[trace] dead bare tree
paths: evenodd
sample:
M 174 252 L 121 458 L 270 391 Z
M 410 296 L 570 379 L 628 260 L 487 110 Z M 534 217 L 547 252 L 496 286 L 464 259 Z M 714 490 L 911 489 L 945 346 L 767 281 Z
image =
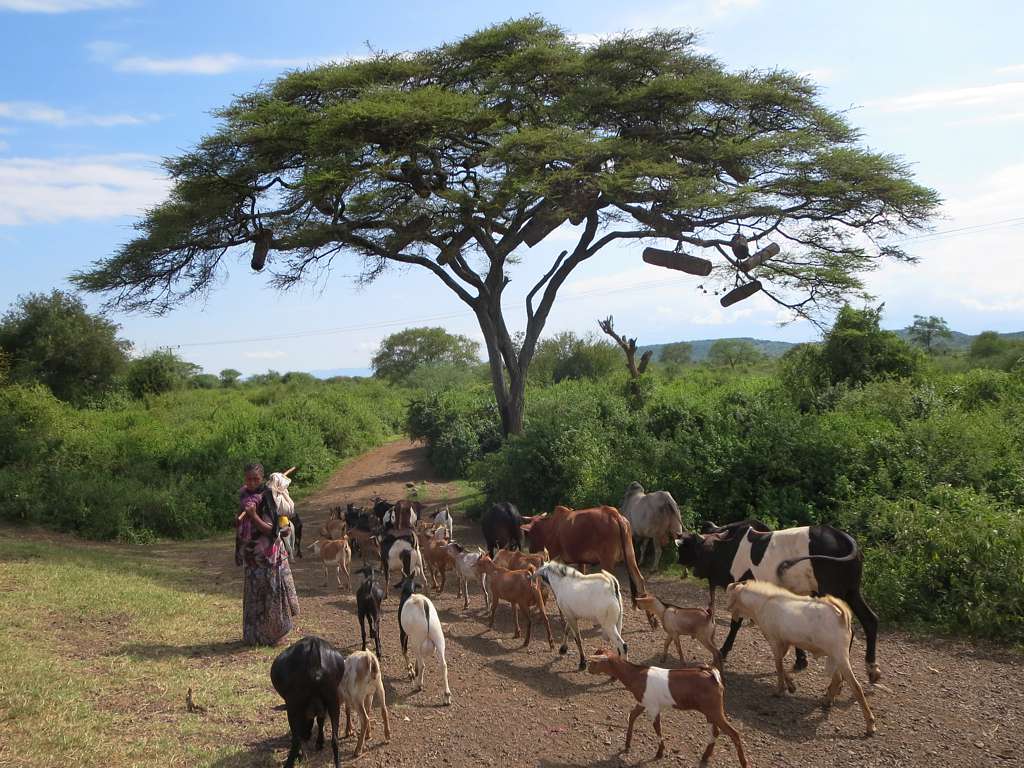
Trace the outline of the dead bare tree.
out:
M 637 338 L 628 339 L 615 332 L 613 325 L 613 315 L 597 322 L 603 332 L 613 338 L 626 355 L 628 369 L 632 378 L 639 378 L 646 370 L 652 355 L 652 349 L 642 353 L 639 364 L 636 362 Z

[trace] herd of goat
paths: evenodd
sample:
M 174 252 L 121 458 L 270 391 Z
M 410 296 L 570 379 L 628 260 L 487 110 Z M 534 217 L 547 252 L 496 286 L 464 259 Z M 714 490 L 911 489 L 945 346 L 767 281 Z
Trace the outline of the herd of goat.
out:
M 645 493 L 638 483 L 632 483 L 620 509 L 608 506 L 579 510 L 559 506 L 551 513 L 524 518 L 510 502 L 493 503 L 480 520 L 487 548 L 471 551 L 454 540 L 451 514 L 445 505 L 429 508 L 417 502 L 375 500 L 372 508 L 335 508 L 311 548 L 324 567 L 325 583 L 332 567 L 340 587 L 342 574 L 360 577 L 355 596 L 363 649 L 346 657 L 325 640 L 308 636 L 283 651 L 272 664 L 271 681 L 285 702 L 292 740 L 285 767 L 290 768 L 317 724 L 317 749 L 323 748 L 325 718 L 331 719 L 334 765 L 339 766 L 338 729 L 342 704 L 346 714 L 345 736 L 350 733 L 352 709 L 361 725 L 355 753 L 358 757 L 370 732 L 369 710 L 381 709 L 386 741 L 390 732 L 381 673 L 381 604 L 391 588 L 402 590 L 398 612 L 400 641 L 406 672 L 422 691 L 425 662 L 433 658 L 440 667 L 444 704 L 451 704 L 443 626 L 431 600 L 419 590 L 421 584 L 441 593 L 451 570 L 466 608 L 471 584 L 479 585 L 492 625 L 501 602 L 511 604 L 516 638 L 520 637 L 520 617 L 525 621 L 524 647 L 530 643 L 534 612 L 540 615 L 551 649 L 554 645 L 544 601 L 553 596 L 564 626 L 560 654 L 567 654 L 570 633 L 579 653 L 579 670 L 618 679 L 637 701 L 628 718 L 625 751 L 630 748 L 635 718 L 646 711 L 659 739 L 657 758 L 664 754 L 660 715 L 665 709 L 697 710 L 707 718 L 712 734 L 700 760 L 705 766 L 722 732 L 732 740 L 741 766 L 748 766 L 742 738 L 725 714 L 721 668 L 744 618 L 759 626 L 772 651 L 778 682 L 776 696 L 796 688 L 783 663 L 790 648 L 796 648 L 796 670 L 806 667 L 806 651 L 827 658 L 825 705 L 829 707 L 846 682 L 862 708 L 868 736 L 874 734 L 874 718 L 850 665 L 854 615 L 865 630 L 867 676 L 873 684 L 881 677 L 875 657 L 878 621 L 860 593 L 863 556 L 855 541 L 844 532 L 823 524 L 773 531 L 754 519 L 721 526 L 706 523 L 702 533 L 684 533 L 677 504 L 667 492 Z M 627 662 L 628 647 L 623 638 L 623 594 L 613 568 L 625 561 L 633 609 L 644 610 L 651 628 L 664 628 L 663 664 L 673 642 L 684 665 L 680 637 L 691 637 L 709 651 L 712 664 L 668 669 Z M 678 607 L 648 592 L 633 545 L 642 553 L 652 544 L 655 568 L 664 546 L 675 546 L 680 564 L 710 584 L 709 607 Z M 722 648 L 715 647 L 714 598 L 716 588 L 724 588 L 732 625 Z M 583 650 L 580 622 L 598 626 L 609 647 L 587 657 Z M 301 527 L 297 542 L 289 539 L 289 550 L 301 557 Z M 351 570 L 353 553 L 362 559 L 362 568 Z

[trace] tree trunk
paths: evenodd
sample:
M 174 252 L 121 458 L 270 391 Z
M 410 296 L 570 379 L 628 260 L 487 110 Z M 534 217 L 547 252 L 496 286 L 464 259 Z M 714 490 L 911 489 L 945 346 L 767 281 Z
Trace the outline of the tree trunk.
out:
M 484 336 L 495 399 L 501 420 L 503 437 L 522 433 L 525 402 L 525 390 L 527 359 L 522 366 L 508 340 L 503 340 L 498 326 L 502 322 L 499 295 L 496 308 L 480 299 L 474 307 L 481 330 Z

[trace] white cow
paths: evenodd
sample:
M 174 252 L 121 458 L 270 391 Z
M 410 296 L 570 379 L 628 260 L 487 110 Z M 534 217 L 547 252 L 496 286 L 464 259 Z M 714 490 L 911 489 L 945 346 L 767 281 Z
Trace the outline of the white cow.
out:
M 677 504 L 671 494 L 666 491 L 644 492 L 643 486 L 637 482 L 633 482 L 627 488 L 620 509 L 621 514 L 630 522 L 634 541 L 642 545 L 638 560 L 643 561 L 648 540 L 652 544 L 654 558 L 652 568 L 656 571 L 660 564 L 662 548 L 682 536 L 683 531 L 680 512 Z

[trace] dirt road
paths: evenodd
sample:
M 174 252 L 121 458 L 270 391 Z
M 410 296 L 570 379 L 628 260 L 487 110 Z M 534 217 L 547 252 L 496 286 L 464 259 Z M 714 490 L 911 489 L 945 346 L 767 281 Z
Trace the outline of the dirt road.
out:
M 1011 651 L 937 639 L 915 639 L 899 633 L 883 633 L 878 646 L 884 677 L 881 686 L 868 686 L 863 671 L 863 645 L 859 636 L 854 645 L 855 669 L 877 718 L 878 735 L 865 739 L 861 712 L 846 689 L 833 709 L 826 711 L 820 704 L 826 685 L 822 662 L 812 659 L 809 669 L 797 676 L 798 694 L 781 700 L 773 698 L 774 671 L 767 645 L 755 628 L 742 630 L 724 672 L 727 712 L 744 737 L 752 766 L 1024 766 L 1024 657 Z M 618 684 L 577 671 L 573 652 L 564 658 L 549 649 L 538 622 L 529 649 L 513 640 L 510 609 L 501 608 L 493 632 L 484 623 L 482 596 L 475 591 L 465 613 L 451 580 L 442 596 L 430 595 L 445 623 L 453 704 L 443 708 L 436 666 L 428 666 L 424 691 L 416 694 L 403 674 L 396 617 L 397 591 L 385 602 L 383 666 L 393 725 L 392 742 L 383 747 L 378 723 L 370 750 L 360 764 L 383 766 L 541 766 L 548 767 L 637 765 L 651 761 L 657 747 L 649 719 L 639 719 L 631 753 L 621 756 L 627 715 L 634 702 Z M 404 441 L 381 447 L 345 465 L 320 492 L 300 505 L 311 542 L 330 505 L 366 501 L 375 493 L 394 499 L 405 495 L 405 482 L 427 480 L 427 499 L 453 498 L 456 489 L 434 482 L 422 449 Z M 324 586 L 322 573 L 307 556 L 293 565 L 303 611 L 295 637 L 316 631 L 346 650 L 358 649 L 359 635 L 352 592 Z M 662 719 L 668 750 L 661 765 L 695 765 L 708 736 L 708 725 L 695 713 L 675 712 Z M 639 613 L 627 611 L 625 633 L 632 662 L 658 664 L 662 633 L 650 630 Z M 706 589 L 692 580 L 652 578 L 649 586 L 665 600 L 685 606 L 706 604 Z M 227 579 L 233 567 L 200 547 L 196 565 Z M 278 713 L 259 714 L 257 729 L 286 735 L 286 720 Z M 458 519 L 455 534 L 460 543 L 480 544 L 479 527 Z M 722 737 L 711 765 L 739 765 L 730 743 Z M 287 747 L 283 738 L 252 745 L 254 752 L 271 750 L 281 760 Z M 689 661 L 706 659 L 699 645 L 683 642 Z M 584 635 L 585 649 L 594 651 L 602 641 L 593 629 Z M 728 619 L 720 609 L 718 640 L 724 638 Z M 551 621 L 557 647 L 562 629 L 556 613 Z M 326 766 L 329 749 L 307 764 Z M 350 756 L 353 742 L 345 741 L 345 753 Z

